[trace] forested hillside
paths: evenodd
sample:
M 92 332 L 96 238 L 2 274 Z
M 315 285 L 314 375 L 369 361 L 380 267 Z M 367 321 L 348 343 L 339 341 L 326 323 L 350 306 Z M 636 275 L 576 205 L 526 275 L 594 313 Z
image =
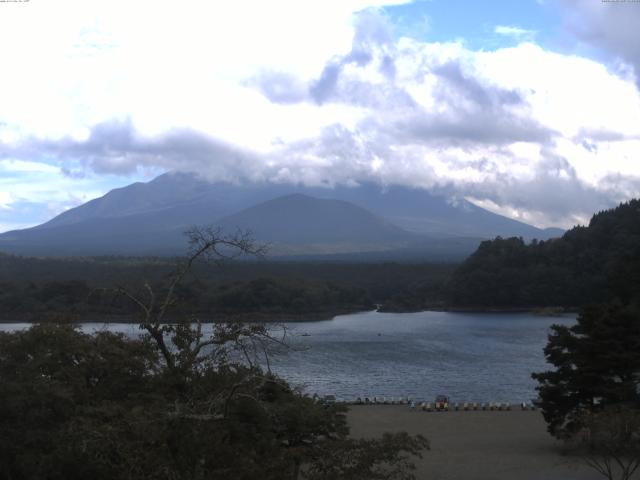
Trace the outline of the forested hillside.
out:
M 626 303 L 640 296 L 640 200 L 632 200 L 613 209 L 597 213 L 586 227 L 576 227 L 565 233 L 561 238 L 527 243 L 520 238 L 497 238 L 492 241 L 485 241 L 454 273 L 449 283 L 450 301 L 453 306 L 470 307 L 517 307 L 550 306 L 577 307 L 587 304 L 618 299 Z
M 337 314 L 372 309 L 375 303 L 385 303 L 389 298 L 399 295 L 412 285 L 430 286 L 436 295 L 454 268 L 447 264 L 396 264 L 297 262 L 239 261 L 216 266 L 197 264 L 178 292 L 180 309 L 173 312 L 176 316 L 196 314 L 206 321 L 229 315 L 241 315 L 251 319 L 280 320 L 329 318 Z M 175 268 L 175 259 L 132 258 L 116 257 L 59 259 L 45 259 L 0 255 L 0 321 L 41 321 L 65 319 L 79 321 L 108 319 L 112 320 L 135 321 L 136 306 L 126 298 L 114 294 L 114 289 L 121 286 L 144 295 L 143 286 L 146 281 L 158 289 Z

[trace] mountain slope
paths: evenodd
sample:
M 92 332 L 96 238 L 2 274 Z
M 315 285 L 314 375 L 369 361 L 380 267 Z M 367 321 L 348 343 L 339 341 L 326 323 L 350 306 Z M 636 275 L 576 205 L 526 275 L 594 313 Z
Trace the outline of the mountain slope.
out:
M 404 247 L 419 237 L 403 230 L 362 208 L 344 201 L 315 198 L 299 194 L 292 194 L 264 202 L 217 221 L 209 222 L 221 227 L 228 233 L 238 229 L 251 230 L 256 241 L 272 243 L 270 254 L 330 254 L 351 252 L 380 251 Z M 179 225 L 166 222 L 166 209 L 117 217 L 94 218 L 33 229 L 9 232 L 2 236 L 2 241 L 9 251 L 42 255 L 54 250 L 58 255 L 83 255 L 112 254 L 141 255 L 150 254 L 169 255 L 183 253 L 186 248 L 186 239 L 182 233 L 190 226 L 182 218 Z M 175 212 L 179 208 L 173 207 L 170 211 Z
M 563 231 L 559 229 L 544 230 L 485 210 L 464 199 L 453 201 L 422 189 L 397 186 L 382 187 L 371 183 L 366 183 L 356 187 L 337 187 L 333 189 L 316 188 L 307 190 L 308 194 L 323 198 L 329 197 L 345 200 L 368 209 L 406 230 L 431 236 L 449 237 L 456 236 L 491 238 L 498 236 L 521 236 L 527 239 L 545 239 L 562 235 Z
M 423 190 L 400 187 L 383 188 L 374 184 L 346 187 L 326 188 L 284 184 L 258 183 L 239 185 L 224 182 L 210 183 L 188 174 L 164 174 L 147 183 L 137 183 L 111 191 L 102 197 L 70 210 L 37 227 L 0 234 L 0 250 L 14 253 L 43 255 L 136 254 L 173 254 L 183 252 L 185 245 L 181 232 L 193 225 L 207 225 L 222 221 L 228 226 L 233 224 L 233 215 L 262 203 L 294 193 L 323 199 L 347 202 L 366 210 L 405 231 L 403 241 L 407 241 L 407 231 L 443 241 L 450 237 L 471 238 L 492 238 L 496 235 L 547 238 L 558 232 L 548 232 L 484 210 L 464 200 L 454 203 Z M 330 243 L 342 243 L 341 248 L 324 250 L 296 248 L 282 253 L 339 253 L 365 247 L 364 240 L 376 249 L 391 246 L 389 232 L 376 231 L 382 238 L 364 235 L 354 238 L 332 239 Z M 315 223 L 297 224 L 283 219 L 271 231 L 288 232 L 291 238 L 278 238 L 276 242 L 290 246 L 302 244 L 294 237 L 308 231 L 310 237 L 319 238 L 319 233 L 327 234 L 328 227 L 315 229 Z M 236 217 L 238 225 L 249 225 L 248 218 Z M 338 215 L 340 208 L 335 208 L 333 215 Z M 309 238 L 302 243 L 310 244 L 313 239 Z M 431 247 L 425 244 L 422 249 Z
M 309 187 L 297 185 L 262 183 L 239 185 L 224 182 L 208 183 L 189 174 L 166 173 L 147 183 L 137 183 L 109 192 L 104 196 L 63 213 L 36 229 L 69 224 L 93 218 L 121 217 L 136 214 L 160 212 L 165 224 L 181 222 L 187 225 L 195 223 L 209 223 L 214 219 L 218 219 L 267 200 L 293 193 L 298 193 L 319 198 L 329 198 L 347 201 L 369 210 L 403 228 L 418 233 L 448 237 L 453 235 L 492 238 L 498 235 L 545 239 L 559 236 L 564 232 L 559 229 L 541 229 L 485 210 L 464 199 L 453 202 L 424 190 L 399 186 L 383 187 L 370 182 L 354 187 L 337 186 L 333 188 Z
M 161 215 L 138 214 L 123 217 L 93 218 L 67 225 L 53 226 L 46 228 L 39 227 L 8 232 L 0 236 L 0 251 L 23 255 L 47 256 L 52 255 L 60 256 L 89 255 L 176 255 L 184 253 L 187 247 L 186 239 L 182 233 L 186 228 L 176 228 L 162 223 Z
M 319 199 L 301 194 L 290 194 L 254 206 L 220 220 L 217 224 L 230 231 L 237 228 L 252 230 L 257 240 L 293 244 L 317 244 L 343 242 L 348 243 L 364 243 L 369 242 L 377 244 L 392 243 L 404 243 L 416 237 L 362 208 L 345 201 L 329 199 Z

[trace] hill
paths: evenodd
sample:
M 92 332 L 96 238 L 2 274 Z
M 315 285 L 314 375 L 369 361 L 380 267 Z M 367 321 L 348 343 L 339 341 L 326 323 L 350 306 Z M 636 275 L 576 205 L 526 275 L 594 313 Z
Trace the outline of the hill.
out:
M 520 307 L 556 305 L 567 307 L 577 307 L 587 304 L 617 299 L 625 303 L 640 298 L 640 200 L 632 200 L 613 209 L 596 213 L 587 227 L 575 227 L 558 239 L 526 243 L 520 238 L 497 239 L 480 243 L 479 247 L 454 273 L 449 285 L 452 305 L 476 307 Z
M 404 246 L 409 242 L 414 241 L 419 237 L 400 228 L 364 209 L 346 201 L 330 199 L 320 199 L 301 194 L 291 194 L 265 202 L 224 218 L 217 222 L 225 231 L 233 231 L 237 229 L 252 231 L 256 239 L 272 243 L 272 253 L 296 251 L 296 247 L 304 246 L 303 251 L 307 252 L 332 250 L 337 251 L 368 251 L 385 250 Z

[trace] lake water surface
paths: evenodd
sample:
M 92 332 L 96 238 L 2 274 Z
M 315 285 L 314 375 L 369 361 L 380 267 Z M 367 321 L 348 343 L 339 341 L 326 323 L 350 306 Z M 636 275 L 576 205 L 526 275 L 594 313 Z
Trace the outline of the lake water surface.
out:
M 542 350 L 546 342 L 549 328 L 553 323 L 570 324 L 575 322 L 575 316 L 551 318 L 525 314 L 495 314 L 428 312 L 404 314 L 366 312 L 340 316 L 328 321 L 287 323 L 288 339 L 294 348 L 272 359 L 272 369 L 294 384 L 304 386 L 308 393 L 331 394 L 343 399 L 352 399 L 358 396 L 408 396 L 415 399 L 433 400 L 436 394 L 448 394 L 453 401 L 491 401 L 514 402 L 528 401 L 536 396 L 535 383 L 530 377 L 531 372 L 548 369 Z M 135 336 L 140 332 L 135 324 L 93 324 L 82 325 L 83 331 L 92 331 L 105 328 Z M 0 330 L 23 328 L 24 324 L 0 324 Z

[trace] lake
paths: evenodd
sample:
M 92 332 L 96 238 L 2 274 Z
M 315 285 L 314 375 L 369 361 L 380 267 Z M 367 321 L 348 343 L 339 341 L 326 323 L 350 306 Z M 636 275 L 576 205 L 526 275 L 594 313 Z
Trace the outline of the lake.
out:
M 271 364 L 272 370 L 296 385 L 304 386 L 307 392 L 321 395 L 332 394 L 341 399 L 353 399 L 357 397 L 389 396 L 433 400 L 436 394 L 448 394 L 453 402 L 478 401 L 522 402 L 536 396 L 535 383 L 530 377 L 531 372 L 548 369 L 542 350 L 546 343 L 549 328 L 553 323 L 570 324 L 575 323 L 575 316 L 549 318 L 528 314 L 461 313 L 441 312 L 396 313 L 364 312 L 340 316 L 328 321 L 287 323 L 287 337 L 293 348 L 286 353 L 273 357 Z M 120 324 L 82 324 L 83 331 L 93 331 L 104 328 L 135 336 L 140 332 L 136 325 Z M 0 330 L 24 329 L 25 324 L 0 324 Z

